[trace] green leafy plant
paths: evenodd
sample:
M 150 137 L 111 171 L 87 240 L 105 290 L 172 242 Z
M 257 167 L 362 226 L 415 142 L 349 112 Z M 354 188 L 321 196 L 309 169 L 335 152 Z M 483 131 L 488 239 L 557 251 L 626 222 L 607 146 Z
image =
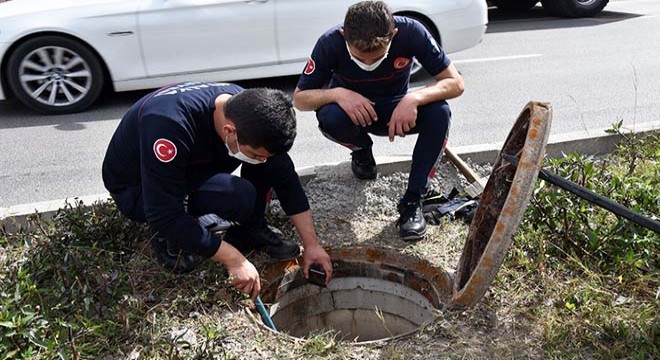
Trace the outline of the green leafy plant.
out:
M 174 276 L 154 264 L 148 249 L 149 231 L 145 226 L 126 219 L 116 209 L 112 202 L 87 205 L 76 200 L 57 212 L 51 220 L 43 219 L 37 214 L 30 219 L 27 228 L 11 233 L 0 231 L 0 242 L 8 253 L 0 258 L 0 359 L 27 358 L 61 358 L 65 359 L 98 358 L 106 355 L 124 357 L 131 352 L 149 358 L 233 357 L 222 347 L 222 330 L 216 326 L 199 327 L 196 338 L 201 340 L 193 346 L 184 342 L 172 342 L 169 337 L 172 319 L 186 319 L 191 312 L 203 312 L 228 298 L 217 299 L 216 290 L 226 288 L 226 272 L 220 267 L 212 266 L 187 276 L 196 279 L 174 281 Z M 155 324 L 161 324 L 163 330 L 154 331 Z M 135 350 L 137 344 L 147 344 L 140 350 Z
M 659 268 L 660 234 L 619 217 L 564 190 L 539 180 L 516 238 L 516 244 L 507 263 L 508 270 L 498 278 L 504 288 L 513 288 L 512 284 L 505 283 L 510 279 L 526 279 L 536 290 L 526 296 L 537 305 L 533 312 L 535 319 L 544 329 L 544 349 L 548 358 L 626 358 L 639 359 L 654 358 L 660 355 L 658 345 L 660 310 L 660 273 Z M 558 159 L 547 160 L 546 169 L 609 198 L 643 215 L 657 220 L 660 213 L 660 138 L 658 132 L 642 136 L 623 133 L 620 122 L 610 130 L 620 136 L 622 140 L 613 153 L 600 157 L 591 157 L 573 153 Z
M 566 191 L 539 180 L 523 228 L 547 234 L 545 247 L 550 256 L 564 258 L 569 254 L 574 254 L 586 260 L 590 266 L 597 266 L 604 271 L 612 271 L 625 276 L 635 276 L 640 272 L 658 271 L 660 248 L 660 235 L 652 231 L 617 216 Z M 561 176 L 604 196 L 645 216 L 658 218 L 660 206 L 660 139 L 658 135 L 638 136 L 622 134 L 619 123 L 612 131 L 618 132 L 623 140 L 610 157 L 596 158 L 573 153 L 560 158 L 547 160 L 547 169 Z

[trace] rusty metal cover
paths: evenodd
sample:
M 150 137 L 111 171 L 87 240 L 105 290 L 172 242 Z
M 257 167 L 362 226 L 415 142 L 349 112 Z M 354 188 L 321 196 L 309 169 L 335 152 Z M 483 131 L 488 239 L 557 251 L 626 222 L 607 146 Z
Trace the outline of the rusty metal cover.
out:
M 491 284 L 509 249 L 515 232 L 528 205 L 545 153 L 545 149 L 550 131 L 552 112 L 550 103 L 530 102 L 523 109 L 508 136 L 500 153 L 497 158 L 470 228 L 454 280 L 454 291 L 449 307 L 455 309 L 460 309 L 472 306 L 481 300 Z M 515 167 L 502 159 L 502 153 L 519 158 L 519 165 Z

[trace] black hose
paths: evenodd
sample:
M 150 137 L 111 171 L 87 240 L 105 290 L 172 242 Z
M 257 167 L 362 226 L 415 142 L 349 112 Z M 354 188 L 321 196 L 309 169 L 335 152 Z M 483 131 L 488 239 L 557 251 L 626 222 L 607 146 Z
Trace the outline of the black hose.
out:
M 574 194 L 579 197 L 603 208 L 615 214 L 625 218 L 637 224 L 660 234 L 660 222 L 651 219 L 641 215 L 624 206 L 617 203 L 608 198 L 598 194 L 569 180 L 563 178 L 542 168 L 539 172 L 539 178 Z M 518 158 L 507 154 L 502 154 L 502 158 L 506 161 L 516 166 L 518 163 Z

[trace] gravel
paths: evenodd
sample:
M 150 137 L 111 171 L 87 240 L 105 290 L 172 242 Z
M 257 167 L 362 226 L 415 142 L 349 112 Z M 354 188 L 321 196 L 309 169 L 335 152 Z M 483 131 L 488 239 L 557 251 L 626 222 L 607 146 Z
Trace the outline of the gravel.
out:
M 345 163 L 338 166 L 318 168 L 316 175 L 305 187 L 313 214 L 315 226 L 321 243 L 324 247 L 371 246 L 397 249 L 403 253 L 420 257 L 452 274 L 456 269 L 470 227 L 461 220 L 444 219 L 439 225 L 429 225 L 425 239 L 413 242 L 405 242 L 399 238 L 396 223 L 398 216 L 396 206 L 401 195 L 405 192 L 408 174 L 400 172 L 379 176 L 376 180 L 368 181 L 357 180 L 351 175 L 350 164 Z M 474 308 L 460 312 L 444 310 L 436 321 L 414 336 L 375 346 L 364 346 L 347 344 L 331 346 L 329 358 L 372 359 L 397 358 L 424 359 L 447 358 L 492 358 L 495 353 L 507 357 L 515 353 L 527 358 L 540 358 L 542 353 L 539 347 L 539 330 L 514 320 L 513 315 L 515 309 L 499 306 L 499 299 L 493 299 L 488 292 L 482 302 Z M 454 187 L 461 190 L 469 184 L 451 163 L 439 163 L 436 168 L 436 174 L 431 183 L 431 189 L 439 193 L 447 193 Z M 288 235 L 295 236 L 292 228 L 277 201 L 271 204 L 271 221 Z M 292 341 L 278 334 L 267 340 L 282 355 L 282 347 L 276 347 L 283 341 Z M 476 165 L 467 160 L 473 170 L 483 176 L 489 175 L 491 167 Z
M 439 225 L 428 225 L 425 239 L 414 242 L 405 242 L 400 239 L 396 222 L 398 218 L 397 203 L 405 191 L 409 174 L 401 172 L 384 175 L 380 174 L 376 180 L 366 181 L 355 179 L 350 170 L 350 163 L 343 163 L 339 165 L 317 168 L 316 176 L 304 186 L 309 199 L 316 229 L 321 244 L 326 247 L 338 247 L 362 245 L 400 249 L 404 252 L 419 255 L 433 264 L 451 272 L 457 265 L 467 233 L 468 225 L 461 221 L 446 219 Z M 448 163 L 439 163 L 436 168 L 436 174 L 429 187 L 438 193 L 448 193 L 452 188 L 463 189 L 467 184 L 464 178 L 459 174 L 454 166 Z M 273 201 L 271 210 L 280 226 L 289 236 L 294 233 L 278 203 Z

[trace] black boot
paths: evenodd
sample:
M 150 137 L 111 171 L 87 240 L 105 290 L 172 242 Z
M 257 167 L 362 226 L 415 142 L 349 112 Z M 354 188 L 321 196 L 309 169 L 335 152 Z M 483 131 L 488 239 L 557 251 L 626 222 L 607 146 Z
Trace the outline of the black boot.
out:
M 248 229 L 244 227 L 233 227 L 228 230 L 225 235 L 224 240 L 231 244 L 244 254 L 252 250 L 263 250 L 272 258 L 276 260 L 288 260 L 296 258 L 300 255 L 300 246 L 295 242 L 285 239 L 281 231 L 269 225 L 264 225 Z
M 368 147 L 358 150 L 351 152 L 352 159 L 351 164 L 351 169 L 355 177 L 362 180 L 369 180 L 376 179 L 377 173 L 376 163 L 372 153 L 372 147 Z
M 206 260 L 206 259 L 199 255 L 183 251 L 179 249 L 173 244 L 161 236 L 156 235 L 151 238 L 150 244 L 155 256 L 156 262 L 171 272 L 178 274 L 182 274 L 190 272 Z
M 404 241 L 417 240 L 422 239 L 426 233 L 426 221 L 423 215 L 421 198 L 417 197 L 409 197 L 405 196 L 399 203 L 398 208 L 400 215 L 398 222 L 400 236 Z

